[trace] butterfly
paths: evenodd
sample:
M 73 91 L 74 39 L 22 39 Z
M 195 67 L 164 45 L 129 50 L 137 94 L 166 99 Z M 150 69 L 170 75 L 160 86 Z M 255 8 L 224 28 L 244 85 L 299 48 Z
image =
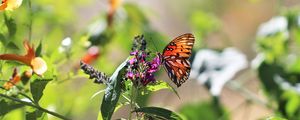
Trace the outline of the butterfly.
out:
M 191 69 L 189 60 L 188 59 L 190 58 L 195 39 L 194 35 L 190 33 L 187 33 L 177 37 L 170 42 L 164 49 L 162 54 L 159 54 L 162 64 L 167 72 L 170 79 L 179 87 L 188 79 L 190 72 Z

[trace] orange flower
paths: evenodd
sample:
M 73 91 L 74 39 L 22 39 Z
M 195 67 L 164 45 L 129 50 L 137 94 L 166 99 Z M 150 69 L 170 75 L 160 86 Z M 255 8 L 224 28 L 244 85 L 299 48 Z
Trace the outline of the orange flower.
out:
M 4 84 L 3 87 L 8 90 L 10 89 L 21 80 L 21 77 L 18 75 L 16 67 L 13 72 L 13 74 L 9 81 Z
M 0 11 L 7 10 L 13 10 L 17 8 L 22 4 L 22 0 L 2 0 L 2 2 L 0 6 Z
M 80 60 L 83 61 L 85 63 L 90 64 L 94 61 L 99 57 L 99 48 L 95 46 L 93 46 L 89 48 L 87 54 L 85 54 L 85 56 Z
M 35 52 L 33 48 L 33 47 L 30 46 L 28 41 L 24 41 L 24 48 L 26 49 L 27 53 L 27 54 L 23 56 L 14 54 L 4 54 L 0 55 L 0 59 L 5 60 L 15 60 L 23 63 L 29 66 L 33 69 L 33 72 L 41 76 L 45 71 L 46 73 L 47 67 L 46 62 L 41 58 L 35 56 Z

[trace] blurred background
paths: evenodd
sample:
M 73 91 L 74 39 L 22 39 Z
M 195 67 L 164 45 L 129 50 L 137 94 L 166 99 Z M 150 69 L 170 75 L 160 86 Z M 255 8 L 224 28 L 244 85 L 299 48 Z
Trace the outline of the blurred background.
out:
M 141 104 L 148 106 L 158 106 L 173 110 L 192 119 L 220 120 L 224 119 L 239 120 L 247 120 L 264 119 L 271 116 L 280 116 L 284 118 L 299 120 L 300 112 L 300 98 L 298 85 L 300 73 L 298 55 L 300 16 L 298 9 L 300 2 L 296 0 L 191 0 L 184 1 L 164 0 L 73 0 L 58 1 L 46 0 L 31 0 L 31 7 L 28 0 L 23 0 L 22 6 L 10 13 L 2 13 L 13 19 L 17 30 L 14 34 L 6 36 L 5 33 L 9 34 L 9 30 L 2 25 L 1 32 L 5 37 L 2 38 L 1 53 L 24 53 L 22 45 L 24 39 L 28 39 L 37 46 L 42 43 L 41 55 L 45 60 L 49 68 L 45 76 L 54 79 L 45 87 L 43 96 L 39 103 L 44 107 L 75 119 L 96 119 L 99 111 L 103 94 L 92 97 L 94 93 L 104 89 L 104 85 L 94 84 L 79 68 L 79 61 L 83 60 L 101 71 L 111 75 L 118 65 L 128 57 L 134 36 L 143 34 L 148 42 L 149 50 L 161 52 L 166 45 L 174 38 L 185 33 L 193 33 L 196 39 L 191 60 L 192 64 L 193 77 L 180 87 L 176 89 L 180 97 L 168 89 L 157 91 L 146 97 Z M 16 65 L 15 63 L 9 64 L 1 62 L 1 79 L 8 80 L 12 74 L 12 70 Z M 276 16 L 283 16 L 287 25 L 278 31 L 269 29 L 275 29 L 282 23 L 274 22 L 267 28 L 262 26 Z M 23 114 L 22 109 L 16 109 L 0 118 L 7 119 L 21 119 Z M 124 106 L 113 115 L 113 119 L 128 118 L 128 106 Z M 276 81 L 277 75 L 292 86 L 294 85 L 296 93 L 291 92 Z M 163 69 L 157 75 L 157 79 L 172 83 Z M 202 71 L 193 66 L 197 64 L 206 65 L 205 60 L 211 61 L 216 60 L 213 65 L 209 65 Z M 207 56 L 199 57 L 202 50 L 215 51 Z M 227 55 L 226 48 L 233 48 L 235 52 Z M 221 92 L 213 93 L 214 84 L 218 84 L 216 88 Z M 200 75 L 205 75 L 207 80 L 201 79 Z M 58 119 L 53 116 L 48 115 L 49 119 Z M 21 65 L 20 72 L 24 69 Z M 284 37 L 287 31 L 288 37 Z M 212 59 L 204 59 L 214 56 Z M 238 66 L 231 69 L 230 66 Z M 27 29 L 30 24 L 31 30 Z M 275 40 L 284 42 L 274 42 Z M 276 82 L 268 83 L 273 80 Z M 4 92 L 13 92 L 13 90 Z M 214 109 L 220 107 L 218 110 Z

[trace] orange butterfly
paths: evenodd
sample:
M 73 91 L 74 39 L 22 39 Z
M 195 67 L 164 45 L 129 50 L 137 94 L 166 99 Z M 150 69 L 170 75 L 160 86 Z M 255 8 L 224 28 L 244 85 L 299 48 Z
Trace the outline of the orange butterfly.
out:
M 187 33 L 177 37 L 170 42 L 165 48 L 162 55 L 159 54 L 160 57 L 165 69 L 168 73 L 169 78 L 179 87 L 188 79 L 190 73 L 190 69 L 191 69 L 189 60 L 188 60 L 191 55 L 191 51 L 193 47 L 195 39 L 192 33 Z

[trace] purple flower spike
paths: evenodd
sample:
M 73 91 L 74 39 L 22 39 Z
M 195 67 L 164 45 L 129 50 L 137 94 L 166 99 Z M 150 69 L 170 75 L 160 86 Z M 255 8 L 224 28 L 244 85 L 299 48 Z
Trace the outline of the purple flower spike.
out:
M 153 60 L 149 61 L 147 61 L 147 57 L 149 57 L 149 52 L 146 51 L 146 42 L 143 36 L 137 36 L 135 38 L 133 46 L 132 51 L 130 54 L 133 58 L 129 60 L 128 65 L 126 77 L 132 81 L 137 81 L 135 82 L 137 86 L 141 85 L 145 86 L 149 83 L 154 82 L 156 81 L 154 77 L 154 73 L 159 70 L 159 67 L 161 63 L 160 57 L 159 55 L 153 58 Z

